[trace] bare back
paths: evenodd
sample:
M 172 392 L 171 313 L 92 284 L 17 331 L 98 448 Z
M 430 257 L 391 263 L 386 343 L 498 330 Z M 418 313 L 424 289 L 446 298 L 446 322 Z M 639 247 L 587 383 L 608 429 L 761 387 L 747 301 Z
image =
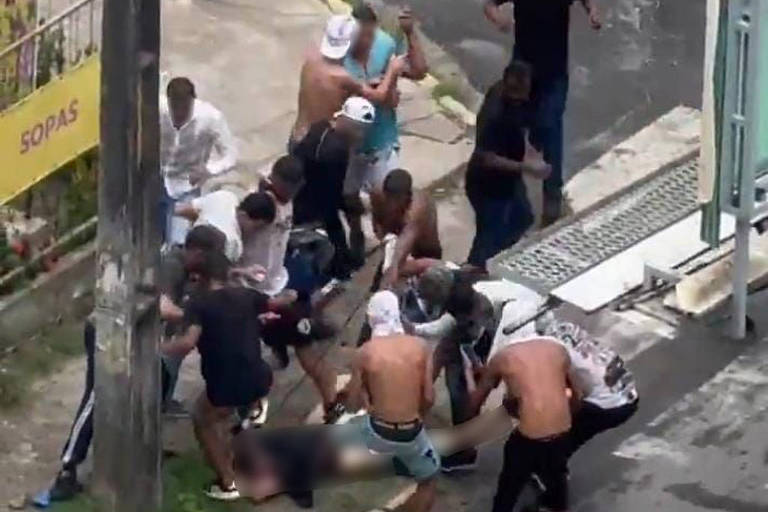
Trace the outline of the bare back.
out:
M 410 206 L 404 213 L 396 211 L 387 200 L 385 194 L 378 188 L 371 193 L 371 205 L 374 219 L 380 226 L 384 233 L 393 233 L 399 236 L 407 226 L 411 226 L 418 232 L 410 256 L 417 258 L 425 258 L 442 259 L 442 249 L 439 237 L 436 206 L 433 198 L 425 191 L 421 190 L 415 191 Z
M 344 102 L 350 95 L 350 85 L 352 79 L 342 65 L 327 61 L 316 49 L 306 58 L 301 71 L 300 86 L 298 102 L 298 115 L 292 133 L 292 140 L 299 141 L 304 137 L 312 124 L 324 120 L 330 120 L 336 112 L 340 111 Z
M 362 369 L 364 384 L 370 399 L 370 414 L 385 421 L 394 422 L 408 422 L 420 418 L 427 370 L 428 352 L 426 345 L 420 338 L 404 335 L 394 335 L 371 339 L 361 350 L 366 351 Z
M 571 428 L 571 419 L 569 401 L 567 395 L 567 374 L 570 363 L 566 350 L 553 340 L 544 338 L 511 345 L 500 351 L 494 358 L 495 371 L 499 373 L 506 385 L 510 396 L 518 399 L 519 403 L 520 433 L 532 439 L 539 439 L 563 433 Z

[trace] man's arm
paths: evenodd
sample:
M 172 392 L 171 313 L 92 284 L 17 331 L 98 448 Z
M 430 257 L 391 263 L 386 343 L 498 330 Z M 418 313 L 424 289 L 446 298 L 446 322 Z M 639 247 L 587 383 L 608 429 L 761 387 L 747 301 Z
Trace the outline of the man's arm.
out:
M 383 79 L 377 87 L 373 87 L 366 83 L 356 81 L 353 77 L 349 76 L 345 86 L 351 95 L 361 96 L 376 104 L 382 104 L 391 106 L 396 97 L 397 80 L 405 67 L 405 56 L 396 56 L 391 59 Z
M 345 388 L 340 394 L 344 399 L 345 405 L 349 411 L 357 411 L 368 407 L 369 401 L 367 391 L 365 386 L 364 369 L 364 365 L 367 354 L 364 347 L 357 350 L 352 365 L 352 376 Z
M 504 12 L 500 7 L 509 0 L 504 1 L 500 0 L 487 0 L 484 5 L 484 14 L 487 19 L 502 32 L 507 33 L 511 31 L 514 26 L 514 22 L 512 18 L 509 14 Z
M 483 150 L 479 151 L 480 156 L 486 166 L 507 173 L 519 173 L 528 175 L 533 178 L 543 180 L 548 178 L 552 169 L 551 165 L 545 162 L 541 153 L 534 148 L 526 138 L 526 151 L 522 161 L 517 161 L 500 155 L 490 150 Z
M 206 170 L 209 175 L 215 175 L 230 170 L 235 167 L 237 161 L 238 155 L 236 144 L 224 116 L 220 112 L 212 122 L 213 146 L 217 154 L 217 158 L 210 159 L 206 166 Z
M 404 7 L 399 14 L 399 21 L 401 29 L 405 35 L 408 47 L 407 58 L 409 65 L 403 73 L 404 77 L 414 80 L 422 80 L 426 75 L 428 70 L 428 66 L 423 48 L 417 32 L 415 29 L 415 22 L 410 7 Z
M 184 310 L 175 304 L 167 294 L 163 293 L 160 295 L 159 308 L 161 319 L 167 322 L 177 322 L 182 320 L 184 316 Z
M 187 329 L 185 333 L 179 337 L 175 337 L 172 341 L 161 346 L 162 354 L 168 356 L 175 356 L 179 357 L 184 356 L 194 349 L 197 346 L 202 330 L 201 326 L 192 323 Z
M 386 269 L 381 281 L 381 289 L 389 288 L 395 285 L 400 276 L 399 271 L 400 268 L 411 253 L 419 234 L 419 230 L 415 221 L 411 220 L 404 228 L 396 241 L 394 253 L 390 267 Z
M 422 394 L 420 411 L 422 416 L 430 410 L 434 404 L 435 400 L 435 393 L 433 381 L 434 364 L 432 355 L 427 347 L 425 342 L 423 350 L 425 361 L 423 372 Z
M 191 203 L 177 203 L 174 208 L 174 215 L 185 218 L 190 221 L 194 222 L 198 219 L 199 215 L 199 210 Z
M 499 384 L 501 379 L 497 367 L 497 360 L 494 356 L 487 366 L 476 388 L 470 395 L 470 411 L 476 414 L 479 413 L 482 407 L 492 390 L 496 388 Z
M 593 0 L 580 0 L 588 16 L 591 27 L 595 30 L 600 30 L 602 26 L 599 10 L 597 6 Z

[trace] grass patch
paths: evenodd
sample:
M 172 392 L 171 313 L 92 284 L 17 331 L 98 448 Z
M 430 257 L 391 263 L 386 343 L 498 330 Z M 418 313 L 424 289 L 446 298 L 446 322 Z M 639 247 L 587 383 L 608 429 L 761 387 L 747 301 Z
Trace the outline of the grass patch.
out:
M 15 347 L 6 350 L 5 354 L 0 355 L 0 409 L 7 409 L 20 406 L 24 401 L 31 398 L 30 390 L 34 381 L 39 378 L 49 374 L 59 368 L 63 362 L 75 356 L 82 355 L 84 351 L 83 344 L 83 328 L 82 321 L 72 321 L 46 330 L 35 338 L 27 340 Z
M 190 453 L 166 460 L 163 467 L 164 487 L 164 501 L 161 512 L 240 512 L 253 511 L 253 505 L 243 499 L 233 503 L 225 503 L 212 500 L 203 495 L 202 489 L 213 479 L 213 473 L 203 461 L 200 453 Z M 83 494 L 76 499 L 65 503 L 56 503 L 49 509 L 53 512 L 103 512 L 103 508 L 90 496 Z
M 443 82 L 441 81 L 435 86 L 431 92 L 431 95 L 434 100 L 437 101 L 442 97 L 447 96 L 452 98 L 458 101 L 461 101 L 461 96 L 459 87 L 457 84 L 450 82 Z

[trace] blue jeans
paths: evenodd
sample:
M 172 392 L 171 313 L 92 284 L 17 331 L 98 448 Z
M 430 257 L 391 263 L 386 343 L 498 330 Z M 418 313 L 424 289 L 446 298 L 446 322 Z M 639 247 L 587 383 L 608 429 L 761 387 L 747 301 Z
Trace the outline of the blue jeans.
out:
M 565 75 L 540 82 L 534 86 L 532 97 L 535 108 L 535 116 L 531 133 L 531 141 L 534 147 L 543 153 L 544 160 L 552 166 L 552 172 L 549 178 L 544 181 L 543 188 L 545 199 L 559 200 L 562 198 L 563 178 L 563 119 L 565 111 L 569 82 L 569 76 Z
M 524 187 L 511 196 L 500 198 L 490 197 L 468 186 L 467 195 L 476 215 L 476 232 L 468 258 L 468 263 L 485 269 L 486 261 L 516 243 L 533 223 L 534 218 Z
M 186 235 L 191 227 L 191 223 L 183 218 L 175 216 L 175 204 L 190 202 L 194 199 L 200 197 L 201 191 L 197 189 L 188 192 L 177 198 L 172 198 L 163 186 L 161 201 L 161 219 L 164 236 L 163 238 L 164 242 L 170 245 L 183 245 L 185 241 Z

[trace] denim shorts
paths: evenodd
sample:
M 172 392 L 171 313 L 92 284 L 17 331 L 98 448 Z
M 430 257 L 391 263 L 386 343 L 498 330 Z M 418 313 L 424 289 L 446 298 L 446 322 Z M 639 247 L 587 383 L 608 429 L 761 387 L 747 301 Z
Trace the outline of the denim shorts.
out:
M 418 432 L 412 440 L 405 442 L 393 441 L 385 438 L 374 430 L 370 416 L 366 416 L 361 424 L 363 438 L 368 448 L 375 452 L 383 454 L 390 454 L 394 457 L 396 473 L 401 476 L 411 477 L 417 481 L 429 480 L 439 472 L 441 460 L 423 426 L 419 427 Z

